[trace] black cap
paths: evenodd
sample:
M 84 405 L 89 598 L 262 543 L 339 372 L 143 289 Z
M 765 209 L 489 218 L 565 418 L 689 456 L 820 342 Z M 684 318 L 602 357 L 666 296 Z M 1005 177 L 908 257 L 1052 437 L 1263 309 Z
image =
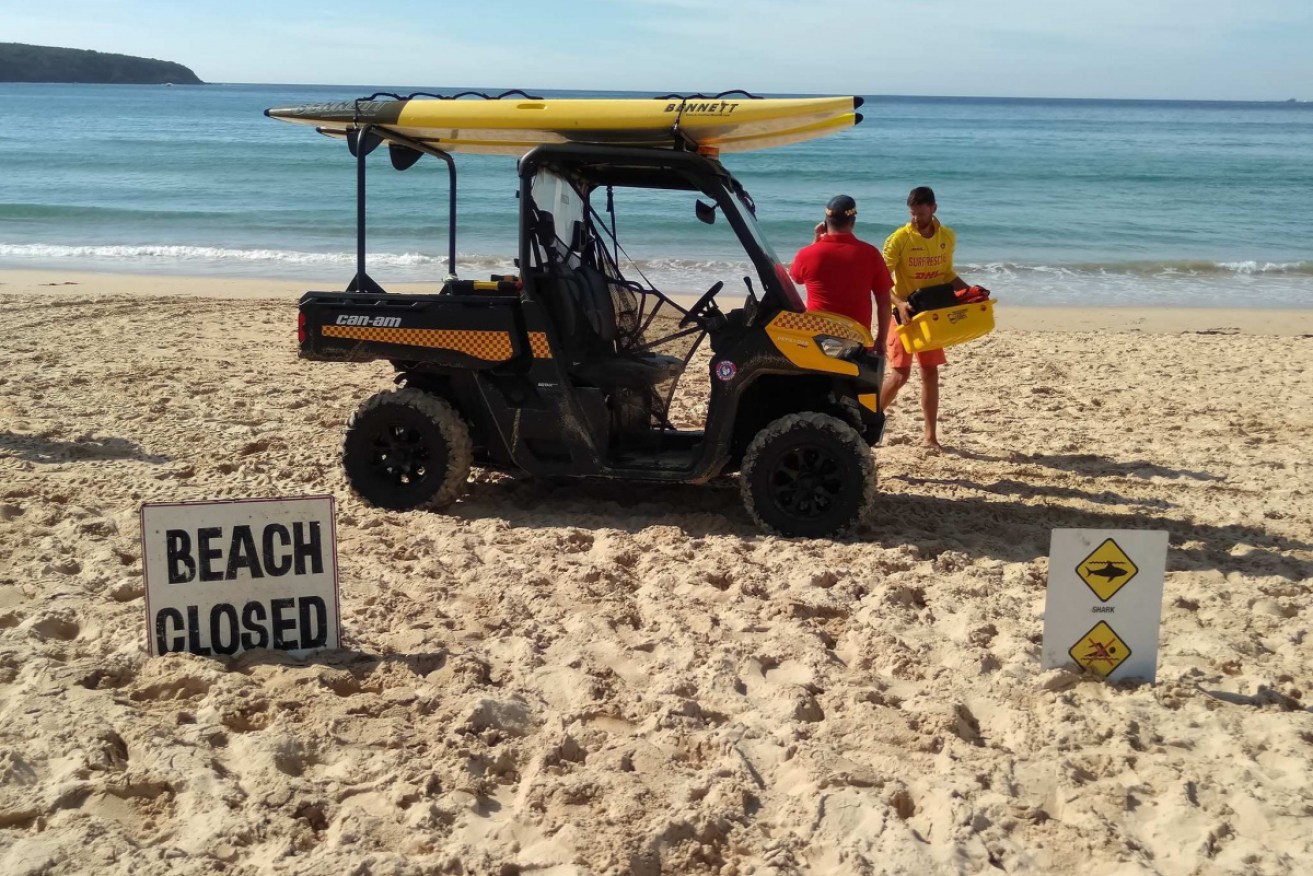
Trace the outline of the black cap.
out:
M 830 200 L 826 207 L 826 217 L 832 219 L 842 221 L 855 218 L 857 214 L 857 206 L 855 200 L 847 195 L 837 195 Z

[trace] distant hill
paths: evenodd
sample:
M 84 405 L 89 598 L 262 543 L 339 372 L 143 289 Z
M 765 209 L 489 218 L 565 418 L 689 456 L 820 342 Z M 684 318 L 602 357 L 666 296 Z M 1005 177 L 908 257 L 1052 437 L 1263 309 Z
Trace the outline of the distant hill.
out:
M 190 69 L 178 63 L 88 50 L 38 46 L 15 43 L 0 43 L 0 82 L 91 83 L 124 84 L 204 84 Z

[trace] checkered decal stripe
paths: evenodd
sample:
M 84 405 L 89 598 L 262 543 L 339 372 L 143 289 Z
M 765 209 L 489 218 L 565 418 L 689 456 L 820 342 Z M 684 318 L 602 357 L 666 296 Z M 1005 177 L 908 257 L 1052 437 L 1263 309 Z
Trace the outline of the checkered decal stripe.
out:
M 552 355 L 549 343 L 545 332 L 529 332 L 528 336 L 531 348 L 534 358 L 551 359 Z
M 844 323 L 821 316 L 808 313 L 795 313 L 786 311 L 778 315 L 771 323 L 778 328 L 800 331 L 816 334 L 824 334 L 854 341 L 865 344 L 867 341 L 858 330 Z
M 372 341 L 408 346 L 453 350 L 486 361 L 506 361 L 514 356 L 510 333 L 499 331 L 450 330 L 359 327 L 328 325 L 321 328 L 324 337 L 330 337 Z

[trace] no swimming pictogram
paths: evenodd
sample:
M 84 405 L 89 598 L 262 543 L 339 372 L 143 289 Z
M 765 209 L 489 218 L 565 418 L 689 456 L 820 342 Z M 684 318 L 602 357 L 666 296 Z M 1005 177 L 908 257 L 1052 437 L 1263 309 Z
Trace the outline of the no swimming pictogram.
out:
M 1077 664 L 1105 678 L 1132 655 L 1130 649 L 1106 622 L 1100 621 L 1069 649 L 1068 653 Z

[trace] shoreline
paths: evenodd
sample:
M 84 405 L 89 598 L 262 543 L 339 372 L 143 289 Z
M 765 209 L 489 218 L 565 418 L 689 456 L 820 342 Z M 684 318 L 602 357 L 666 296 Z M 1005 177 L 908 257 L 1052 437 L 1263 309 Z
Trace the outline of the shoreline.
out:
M 1218 307 L 1088 305 L 1011 306 L 1002 298 L 997 309 L 998 331 L 1080 332 L 1084 331 L 1135 332 L 1153 334 L 1204 333 L 1300 337 L 1313 335 L 1313 309 L 1254 309 Z M 341 289 L 342 278 L 329 280 L 272 278 L 242 278 L 49 270 L 0 270 L 0 300 L 10 294 L 54 294 L 74 292 L 98 295 L 185 296 L 210 299 L 259 300 L 296 300 L 303 292 Z M 435 283 L 397 283 L 390 286 L 391 291 L 417 293 L 436 291 Z M 686 305 L 696 299 L 696 294 L 668 293 L 677 301 Z

